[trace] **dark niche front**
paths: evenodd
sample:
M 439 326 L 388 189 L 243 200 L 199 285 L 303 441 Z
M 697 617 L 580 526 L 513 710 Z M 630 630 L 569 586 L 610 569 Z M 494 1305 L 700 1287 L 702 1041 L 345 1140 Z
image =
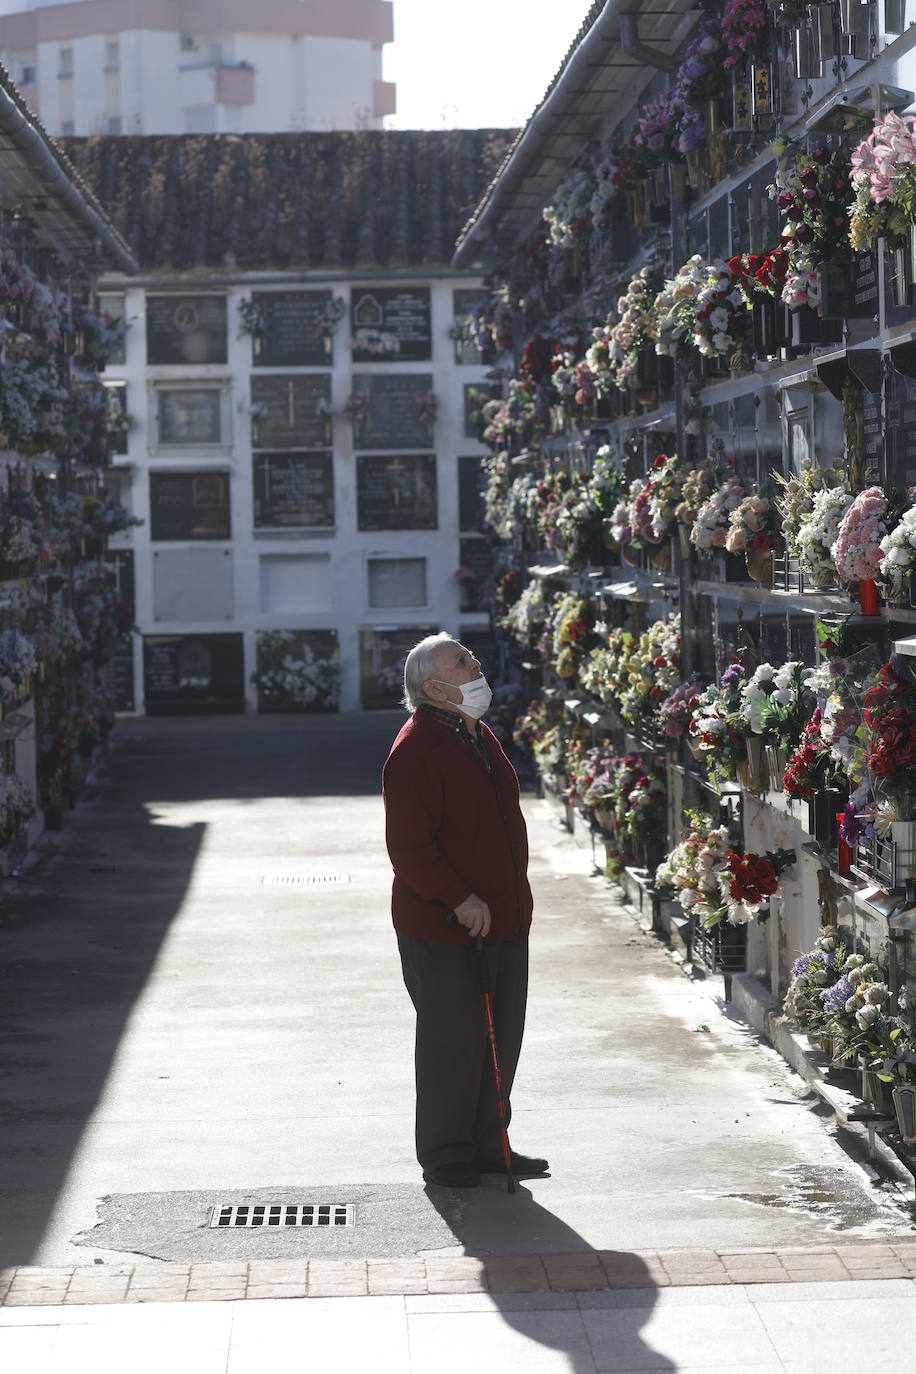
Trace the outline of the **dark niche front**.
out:
M 351 300 L 352 361 L 361 363 L 426 361 L 432 357 L 430 294 L 429 288 L 406 288 L 373 288 L 362 291 L 354 289 Z
M 477 532 L 481 530 L 485 514 L 484 499 L 487 475 L 480 456 L 462 455 L 458 459 L 458 480 L 459 528 L 461 532 Z
M 359 633 L 361 705 L 364 709 L 391 709 L 400 705 L 403 694 L 403 664 L 409 650 L 422 639 L 437 632 L 439 627 L 435 625 L 361 627 Z
M 437 528 L 437 487 L 435 454 L 388 457 L 361 455 L 357 456 L 357 486 L 358 530 L 363 531 L 390 530 L 431 530 Z
M 229 485 L 228 474 L 223 472 L 198 472 L 194 473 L 150 473 L 151 540 L 158 541 L 229 539 L 230 534 Z
M 254 518 L 255 528 L 333 528 L 335 524 L 333 458 L 332 452 L 299 453 L 295 452 L 263 452 L 253 456 Z
M 254 292 L 252 298 L 261 321 L 259 330 L 253 337 L 253 365 L 257 367 L 276 366 L 323 366 L 332 361 L 332 337 L 326 316 L 333 297 L 331 291 L 278 291 L 273 292 Z
M 367 417 L 354 426 L 354 448 L 368 450 L 387 450 L 409 448 L 428 448 L 432 441 L 433 425 L 427 400 L 432 394 L 432 377 L 428 374 L 392 374 L 382 375 L 364 374 L 353 377 L 354 392 L 369 395 Z
M 331 398 L 331 378 L 329 373 L 294 375 L 263 375 L 251 377 L 251 412 L 252 446 L 256 448 L 327 448 L 332 443 Z
M 187 364 L 225 364 L 227 360 L 227 322 L 226 299 L 221 295 L 148 295 L 146 304 L 147 362 L 152 365 Z
M 150 715 L 187 714 L 215 714 L 244 711 L 245 705 L 243 638 L 240 633 L 195 635 L 149 636 L 144 638 L 144 683 L 146 712 Z

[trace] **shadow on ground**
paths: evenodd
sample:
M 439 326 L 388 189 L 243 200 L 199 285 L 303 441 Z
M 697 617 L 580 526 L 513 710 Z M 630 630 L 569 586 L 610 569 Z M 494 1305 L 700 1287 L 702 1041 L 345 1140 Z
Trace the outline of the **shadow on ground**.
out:
M 125 721 L 115 735 L 110 756 L 98 767 L 97 778 L 37 866 L 16 883 L 3 883 L 0 905 L 0 1267 L 34 1263 L 86 1127 L 96 1109 L 125 1028 L 188 889 L 206 829 L 205 822 L 172 827 L 153 815 L 148 803 L 213 799 L 378 795 L 381 766 L 403 713 L 338 716 L 329 730 L 327 717 L 232 717 Z

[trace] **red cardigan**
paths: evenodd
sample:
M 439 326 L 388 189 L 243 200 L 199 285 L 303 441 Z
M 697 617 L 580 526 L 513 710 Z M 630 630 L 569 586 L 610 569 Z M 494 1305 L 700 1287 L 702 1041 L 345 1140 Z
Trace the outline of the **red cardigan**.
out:
M 479 727 L 492 765 L 489 774 L 464 740 L 421 708 L 410 717 L 394 741 L 383 771 L 387 847 L 394 871 L 391 917 L 398 933 L 460 946 L 468 944 L 468 932 L 455 921 L 446 920 L 451 911 L 473 892 L 488 904 L 492 921 L 488 942 L 505 941 L 527 932 L 531 924 L 532 898 L 526 875 L 528 856 L 527 833 L 520 807 L 517 775 L 491 730 L 481 722 Z

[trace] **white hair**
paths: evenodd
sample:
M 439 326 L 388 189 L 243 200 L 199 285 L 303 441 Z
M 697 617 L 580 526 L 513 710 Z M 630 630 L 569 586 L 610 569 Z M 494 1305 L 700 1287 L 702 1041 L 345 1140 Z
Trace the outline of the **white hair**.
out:
M 425 637 L 410 650 L 406 657 L 404 667 L 404 690 L 403 703 L 405 709 L 411 712 L 417 709 L 426 699 L 422 689 L 423 683 L 434 675 L 436 667 L 435 661 L 436 651 L 445 644 L 458 642 L 446 630 L 437 634 Z

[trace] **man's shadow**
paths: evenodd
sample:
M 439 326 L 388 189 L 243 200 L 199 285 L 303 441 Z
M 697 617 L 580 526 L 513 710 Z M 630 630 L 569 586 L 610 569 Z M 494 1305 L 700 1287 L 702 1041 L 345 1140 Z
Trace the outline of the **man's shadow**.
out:
M 501 1258 L 541 1258 L 545 1277 L 539 1281 L 537 1265 L 527 1265 L 526 1282 L 539 1284 L 530 1291 L 499 1291 L 500 1265 L 494 1264 L 489 1295 L 494 1309 L 509 1326 L 527 1339 L 565 1354 L 572 1374 L 593 1374 L 596 1368 L 671 1370 L 678 1366 L 644 1342 L 641 1333 L 657 1302 L 658 1287 L 642 1257 L 627 1251 L 597 1251 L 582 1236 L 537 1201 L 528 1187 L 518 1181 L 513 1195 L 496 1176 L 487 1176 L 481 1189 L 459 1190 L 427 1185 L 424 1192 L 467 1256 L 496 1262 Z

